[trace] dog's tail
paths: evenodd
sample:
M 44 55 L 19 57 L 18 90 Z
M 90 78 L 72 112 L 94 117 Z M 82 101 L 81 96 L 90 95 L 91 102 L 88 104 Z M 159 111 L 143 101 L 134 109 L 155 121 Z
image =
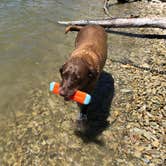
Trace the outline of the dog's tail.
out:
M 79 31 L 84 27 L 82 26 L 68 25 L 70 26 L 67 26 L 65 30 L 65 34 L 66 34 L 70 31 Z

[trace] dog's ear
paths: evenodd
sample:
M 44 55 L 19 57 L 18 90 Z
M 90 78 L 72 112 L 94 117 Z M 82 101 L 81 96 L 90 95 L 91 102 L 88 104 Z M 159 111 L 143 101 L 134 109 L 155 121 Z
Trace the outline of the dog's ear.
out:
M 66 64 L 65 62 L 60 68 L 59 70 L 60 74 L 62 74 Z
M 63 66 L 61 66 L 59 70 L 60 74 L 62 74 L 63 70 Z
M 89 71 L 88 76 L 90 79 L 96 79 L 99 73 L 97 70 L 91 67 L 90 67 Z

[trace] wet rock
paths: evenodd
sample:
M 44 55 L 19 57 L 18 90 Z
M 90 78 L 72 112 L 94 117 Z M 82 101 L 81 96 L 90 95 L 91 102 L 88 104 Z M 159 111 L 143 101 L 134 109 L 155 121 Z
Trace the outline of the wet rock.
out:
M 129 94 L 132 93 L 132 90 L 128 89 L 121 89 L 120 91 L 123 93 Z
M 156 140 L 152 142 L 152 145 L 157 148 L 157 146 L 158 148 L 160 144 L 159 140 Z
M 142 155 L 142 153 L 138 151 L 135 151 L 133 155 L 138 158 L 140 158 Z

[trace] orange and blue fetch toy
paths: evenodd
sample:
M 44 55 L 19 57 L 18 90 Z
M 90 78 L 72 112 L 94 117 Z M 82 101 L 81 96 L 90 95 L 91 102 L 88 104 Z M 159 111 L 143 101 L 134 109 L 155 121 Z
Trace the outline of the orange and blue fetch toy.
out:
M 79 90 L 78 90 L 69 98 L 81 104 L 88 105 L 89 104 L 91 100 L 91 96 L 88 94 Z M 50 85 L 50 91 L 55 94 L 59 94 L 59 90 L 60 84 L 55 82 L 51 82 Z

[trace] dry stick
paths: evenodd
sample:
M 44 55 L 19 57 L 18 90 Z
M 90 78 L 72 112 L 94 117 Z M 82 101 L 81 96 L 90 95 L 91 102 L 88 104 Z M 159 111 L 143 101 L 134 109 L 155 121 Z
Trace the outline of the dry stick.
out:
M 100 25 L 106 28 L 123 28 L 136 27 L 153 28 L 157 28 L 166 29 L 166 18 L 113 18 L 111 19 L 106 19 L 92 20 L 88 20 L 70 21 L 58 21 L 59 24 L 68 25 L 77 25 L 81 26 L 90 25 Z
M 108 9 L 109 7 L 109 2 L 108 4 L 109 0 L 104 0 L 104 7 L 103 5 L 104 13 L 110 18 L 112 18 L 110 14 L 109 13 Z

